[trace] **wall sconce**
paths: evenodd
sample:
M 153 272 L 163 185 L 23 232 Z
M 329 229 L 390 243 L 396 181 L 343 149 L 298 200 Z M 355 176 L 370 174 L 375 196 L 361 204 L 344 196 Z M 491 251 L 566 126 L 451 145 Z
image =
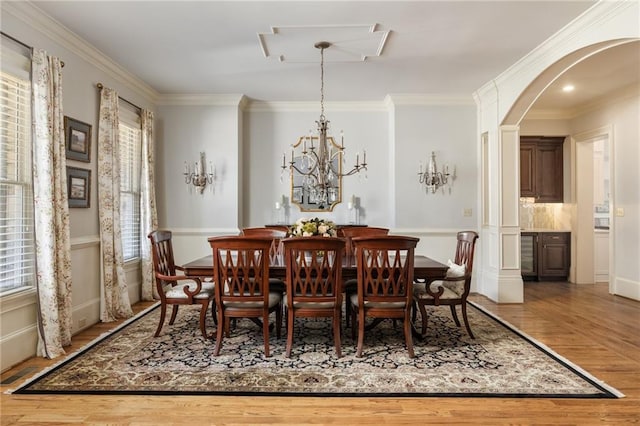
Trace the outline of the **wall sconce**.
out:
M 188 185 L 192 184 L 197 189 L 200 194 L 202 194 L 207 184 L 212 185 L 215 180 L 215 170 L 211 162 L 209 162 L 209 172 L 205 171 L 205 152 L 200 152 L 200 161 L 196 161 L 192 170 L 185 160 L 185 171 L 184 169 L 185 183 Z M 189 185 L 189 190 L 192 188 Z
M 432 151 L 431 157 L 428 163 L 427 170 L 423 172 L 423 165 L 420 161 L 419 183 L 425 184 L 425 189 L 427 193 L 434 193 L 442 186 L 448 184 L 449 172 L 447 163 L 444 167 L 443 172 L 438 172 L 435 157 L 435 152 Z

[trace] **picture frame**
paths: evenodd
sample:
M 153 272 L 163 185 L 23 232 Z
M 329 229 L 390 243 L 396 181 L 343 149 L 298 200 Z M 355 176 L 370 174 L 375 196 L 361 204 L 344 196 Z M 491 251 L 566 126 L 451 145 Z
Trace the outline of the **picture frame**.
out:
M 67 192 L 69 208 L 90 208 L 91 172 L 92 170 L 67 166 L 66 168 L 67 182 Z
M 292 192 L 292 202 L 295 203 L 302 204 L 303 202 L 303 187 L 299 186 L 294 186 Z
M 65 139 L 65 150 L 67 159 L 85 162 L 90 162 L 91 142 L 91 125 L 72 118 L 67 116 L 64 117 Z

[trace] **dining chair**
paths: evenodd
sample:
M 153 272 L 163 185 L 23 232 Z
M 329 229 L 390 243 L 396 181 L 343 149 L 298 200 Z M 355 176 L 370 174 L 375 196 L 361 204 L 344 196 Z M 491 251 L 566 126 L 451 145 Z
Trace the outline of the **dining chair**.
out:
M 257 237 L 267 237 L 272 239 L 272 244 L 269 253 L 271 264 L 280 264 L 283 262 L 282 257 L 282 249 L 280 245 L 281 240 L 287 237 L 288 231 L 280 228 L 272 227 L 248 227 L 241 230 L 241 235 Z
M 286 356 L 290 357 L 293 343 L 294 327 L 295 319 L 299 317 L 315 318 L 320 317 L 332 317 L 332 324 L 334 343 L 337 358 L 341 356 L 342 279 L 341 274 L 343 253 L 345 248 L 345 239 L 334 237 L 310 236 L 309 237 L 289 238 L 282 241 L 285 256 L 286 278 L 286 297 L 287 333 Z
M 269 253 L 272 243 L 272 238 L 243 236 L 221 236 L 207 238 L 213 253 L 213 265 L 215 289 L 215 299 L 218 322 L 216 341 L 214 355 L 218 356 L 222 346 L 224 335 L 230 336 L 230 318 L 247 318 L 254 319 L 262 326 L 265 356 L 270 357 L 269 344 L 269 313 L 276 311 L 276 336 L 280 339 L 282 318 L 282 293 L 269 290 Z
M 410 316 L 412 307 L 414 251 L 419 239 L 414 237 L 393 235 L 369 237 L 357 237 L 352 240 L 356 250 L 357 272 L 357 292 L 351 295 L 347 301 L 351 306 L 354 316 L 352 323 L 352 338 L 356 338 L 356 323 L 358 328 L 358 335 L 356 356 L 361 358 L 363 348 L 365 328 L 365 318 L 370 317 L 377 319 L 393 319 L 402 320 L 405 342 L 410 357 L 414 357 L 411 322 Z
M 431 282 L 427 290 L 427 283 L 414 283 L 414 300 L 420 311 L 422 319 L 422 328 L 421 333 L 425 335 L 427 328 L 427 315 L 426 306 L 432 306 L 449 305 L 452 316 L 457 326 L 461 326 L 456 310 L 456 306 L 460 305 L 466 329 L 471 338 L 475 338 L 470 327 L 467 315 L 467 299 L 470 291 L 475 244 L 479 236 L 475 231 L 463 231 L 457 233 L 457 243 L 454 261 L 449 260 L 449 268 L 444 279 Z
M 210 282 L 204 282 L 198 277 L 187 276 L 183 274 L 178 275 L 177 271 L 183 272 L 183 268 L 175 264 L 172 243 L 172 232 L 167 230 L 155 230 L 148 234 L 151 244 L 156 288 L 160 298 L 160 319 L 154 337 L 160 335 L 165 319 L 167 306 L 173 306 L 169 324 L 174 325 L 179 305 L 192 305 L 197 304 L 201 305 L 199 322 L 202 335 L 206 340 L 208 338 L 205 326 L 207 309 L 214 296 L 214 284 Z M 215 321 L 215 304 L 211 302 L 212 314 Z
M 345 252 L 348 263 L 355 263 L 355 252 L 352 240 L 355 237 L 378 236 L 388 235 L 390 229 L 382 227 L 360 226 L 344 226 L 337 229 L 337 236 L 346 238 L 346 247 Z M 357 286 L 357 279 L 350 279 L 343 283 L 343 287 L 345 294 L 345 300 L 349 300 L 350 296 L 356 292 Z M 349 303 L 346 303 L 345 314 L 346 325 L 349 326 L 351 318 L 351 308 Z

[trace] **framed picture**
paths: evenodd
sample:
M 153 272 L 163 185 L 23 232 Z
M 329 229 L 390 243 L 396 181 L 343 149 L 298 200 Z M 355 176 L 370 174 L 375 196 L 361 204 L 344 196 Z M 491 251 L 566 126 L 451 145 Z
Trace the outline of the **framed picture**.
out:
M 303 202 L 303 187 L 299 186 L 294 186 L 292 192 L 292 202 L 295 203 L 302 204 Z
M 68 159 L 86 162 L 90 162 L 91 134 L 91 125 L 66 116 L 64 117 L 66 157 Z
M 67 185 L 69 208 L 90 208 L 91 170 L 72 167 L 66 167 L 67 175 Z

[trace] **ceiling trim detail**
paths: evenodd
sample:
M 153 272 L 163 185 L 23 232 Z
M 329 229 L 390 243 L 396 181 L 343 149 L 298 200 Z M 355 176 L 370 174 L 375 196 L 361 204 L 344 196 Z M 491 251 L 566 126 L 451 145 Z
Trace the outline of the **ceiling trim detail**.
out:
M 297 102 L 293 101 L 289 102 L 269 101 L 248 101 L 245 110 L 253 112 L 319 112 L 319 107 L 318 102 L 305 102 L 301 101 Z M 387 104 L 383 101 L 369 101 L 367 102 L 325 102 L 325 110 L 329 113 L 338 111 L 343 112 L 381 111 L 385 112 L 389 110 Z
M 273 58 L 280 62 L 297 63 L 314 63 L 318 61 L 318 51 L 313 48 L 316 42 L 326 41 L 332 44 L 325 52 L 325 62 L 362 62 L 373 56 L 381 56 L 390 31 L 377 30 L 378 24 L 353 24 L 351 25 L 271 26 L 271 33 L 257 33 L 258 39 L 261 50 L 265 58 Z
M 172 94 L 170 95 L 159 95 L 157 99 L 157 105 L 171 105 L 194 106 L 233 106 L 237 107 L 246 103 L 244 94 L 228 94 L 224 95 L 212 94 L 196 94 L 192 95 Z
M 455 95 L 437 94 L 389 94 L 388 97 L 390 102 L 397 106 L 401 105 L 418 106 L 422 105 L 426 106 L 433 105 L 470 105 L 475 106 L 475 102 L 471 94 L 459 94 Z

